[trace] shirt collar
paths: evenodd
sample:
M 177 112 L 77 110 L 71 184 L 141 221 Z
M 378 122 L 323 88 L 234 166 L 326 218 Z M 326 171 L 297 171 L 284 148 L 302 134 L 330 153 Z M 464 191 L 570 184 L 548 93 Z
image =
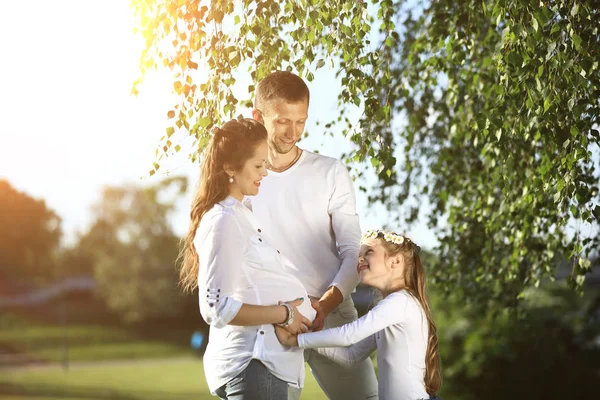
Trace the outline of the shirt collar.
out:
M 252 204 L 251 200 L 248 196 L 244 196 L 244 197 L 241 202 L 237 200 L 237 199 L 230 195 L 228 195 L 225 199 L 218 203 L 226 207 L 234 207 L 238 205 L 242 205 L 246 208 L 252 211 Z

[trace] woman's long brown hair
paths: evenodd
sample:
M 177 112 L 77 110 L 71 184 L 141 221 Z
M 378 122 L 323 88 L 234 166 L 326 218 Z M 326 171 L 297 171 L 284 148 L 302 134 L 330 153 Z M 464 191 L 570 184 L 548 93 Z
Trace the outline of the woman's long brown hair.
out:
M 263 141 L 267 139 L 266 129 L 258 121 L 251 119 L 238 118 L 227 123 L 220 128 L 215 128 L 212 136 L 204 152 L 200 168 L 200 175 L 193 201 L 190 216 L 190 223 L 188 233 L 182 240 L 182 244 L 178 260 L 181 260 L 180 275 L 180 283 L 184 290 L 191 291 L 197 288 L 198 282 L 199 263 L 198 254 L 194 244 L 197 229 L 203 216 L 217 203 L 225 199 L 229 194 L 229 177 L 225 171 L 225 166 L 234 170 L 240 170 L 247 160 L 251 158 L 257 146 Z
M 377 236 L 381 241 L 387 256 L 393 256 L 401 253 L 404 258 L 405 266 L 404 278 L 406 287 L 405 288 L 422 306 L 428 322 L 428 340 L 425 363 L 426 367 L 424 379 L 426 390 L 430 395 L 434 395 L 442 386 L 441 364 L 438 347 L 437 329 L 427 297 L 426 286 L 426 275 L 419 256 L 420 248 L 411 240 L 405 237 L 403 244 L 396 244 L 385 240 L 384 233 L 379 232 Z

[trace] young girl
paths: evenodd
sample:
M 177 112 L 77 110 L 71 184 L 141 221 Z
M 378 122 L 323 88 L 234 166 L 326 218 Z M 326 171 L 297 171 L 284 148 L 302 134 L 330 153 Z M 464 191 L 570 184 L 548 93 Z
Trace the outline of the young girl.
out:
M 337 328 L 294 336 L 280 329 L 275 329 L 281 344 L 306 348 L 320 348 L 319 352 L 339 363 L 348 365 L 366 359 L 377 348 L 379 384 L 379 399 L 386 400 L 440 399 L 435 395 L 441 385 L 441 372 L 436 329 L 427 300 L 425 290 L 425 274 L 419 258 L 420 248 L 408 238 L 394 233 L 376 230 L 367 232 L 363 235 L 357 269 L 361 282 L 379 289 L 384 297 L 372 310 L 358 320 Z

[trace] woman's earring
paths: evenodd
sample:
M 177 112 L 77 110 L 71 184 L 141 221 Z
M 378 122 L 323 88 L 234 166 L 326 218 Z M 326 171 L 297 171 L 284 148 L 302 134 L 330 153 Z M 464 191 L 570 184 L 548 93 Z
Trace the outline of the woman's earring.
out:
M 230 176 L 229 179 L 229 183 L 233 183 L 234 181 L 234 180 L 233 176 Z

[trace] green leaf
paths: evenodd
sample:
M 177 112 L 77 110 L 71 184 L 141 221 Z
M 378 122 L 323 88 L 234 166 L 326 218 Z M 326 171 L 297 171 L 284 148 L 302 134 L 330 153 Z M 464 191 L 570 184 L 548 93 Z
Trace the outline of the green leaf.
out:
M 547 48 L 546 60 L 548 60 L 552 57 L 557 45 L 556 42 L 550 42 Z
M 167 137 L 169 137 L 173 135 L 175 131 L 174 127 L 168 127 L 166 130 Z
M 239 15 L 235 15 L 234 20 L 234 24 L 237 25 L 239 24 L 241 20 Z
M 579 3 L 576 1 L 575 1 L 572 8 L 570 13 L 572 17 L 574 17 L 578 14 L 579 10 Z
M 581 44 L 582 40 L 580 36 L 575 33 L 573 33 L 572 37 L 573 43 L 576 49 L 579 51 L 581 50 Z
M 198 124 L 201 128 L 205 128 L 209 126 L 210 125 L 212 121 L 210 117 L 206 116 L 208 117 L 203 117 L 198 120 Z
M 579 131 L 576 126 L 571 126 L 570 131 L 571 136 L 575 137 L 576 136 L 579 134 Z
M 325 63 L 324 59 L 320 59 L 317 61 L 316 68 L 317 69 L 318 69 L 324 66 L 325 64 Z
M 552 101 L 550 97 L 547 97 L 544 102 L 544 113 L 551 107 L 552 103 Z
M 531 15 L 532 23 L 533 28 L 535 32 L 537 32 L 539 27 L 539 25 L 537 19 L 536 20 L 535 16 Z

